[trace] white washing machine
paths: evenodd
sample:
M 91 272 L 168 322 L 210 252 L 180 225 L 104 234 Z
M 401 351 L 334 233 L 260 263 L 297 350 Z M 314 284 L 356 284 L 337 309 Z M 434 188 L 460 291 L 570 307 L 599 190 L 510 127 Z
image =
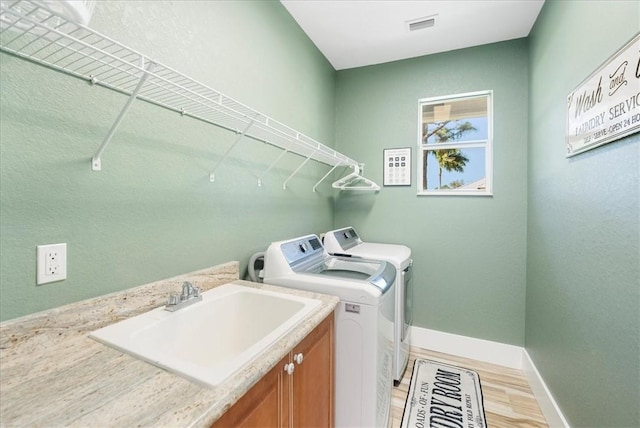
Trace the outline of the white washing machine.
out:
M 384 260 L 394 265 L 396 269 L 396 305 L 395 312 L 393 374 L 394 382 L 399 385 L 407 366 L 410 348 L 410 327 L 412 320 L 413 293 L 412 278 L 412 268 L 411 249 L 403 245 L 386 244 L 365 242 L 362 241 L 353 227 L 347 227 L 327 232 L 323 238 L 323 244 L 327 252 L 334 255 L 341 255 L 371 259 Z
M 327 253 L 315 234 L 289 240 L 272 243 L 266 251 L 264 261 L 264 282 L 271 284 L 338 296 L 341 300 L 335 311 L 335 427 L 391 427 L 392 364 L 395 287 L 395 268 L 388 262 L 332 256 Z

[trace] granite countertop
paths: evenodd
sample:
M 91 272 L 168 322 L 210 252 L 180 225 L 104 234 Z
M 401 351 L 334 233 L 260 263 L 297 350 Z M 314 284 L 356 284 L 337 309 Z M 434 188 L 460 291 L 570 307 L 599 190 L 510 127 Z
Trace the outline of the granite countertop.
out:
M 238 280 L 238 262 L 231 262 L 215 267 L 46 311 L 0 324 L 0 426 L 66 426 L 87 427 L 128 426 L 208 427 L 216 420 L 327 316 L 332 312 L 339 301 L 336 297 Z M 215 390 L 204 387 L 102 344 L 88 337 L 92 331 L 163 305 L 169 292 L 179 291 L 181 282 L 189 280 L 204 291 L 229 282 L 237 284 L 319 299 L 323 302 L 293 330 L 236 375 Z

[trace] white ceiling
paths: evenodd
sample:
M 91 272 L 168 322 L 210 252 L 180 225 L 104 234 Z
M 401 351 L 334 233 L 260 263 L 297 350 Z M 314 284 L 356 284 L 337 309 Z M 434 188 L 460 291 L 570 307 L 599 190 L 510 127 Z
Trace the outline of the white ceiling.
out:
M 543 5 L 544 0 L 428 0 L 281 0 L 281 2 L 336 70 L 365 66 L 524 37 L 528 35 Z M 430 28 L 409 32 L 407 22 L 435 15 L 435 25 Z

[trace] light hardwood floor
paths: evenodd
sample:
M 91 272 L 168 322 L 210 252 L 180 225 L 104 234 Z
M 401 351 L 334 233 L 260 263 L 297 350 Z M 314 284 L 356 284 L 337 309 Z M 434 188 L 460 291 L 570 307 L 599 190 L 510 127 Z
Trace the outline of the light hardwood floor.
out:
M 469 359 L 430 351 L 413 347 L 411 351 L 408 366 L 402 381 L 398 387 L 393 388 L 392 405 L 393 428 L 400 427 L 402 415 L 411 377 L 414 362 L 416 358 L 422 358 L 454 365 L 471 369 L 479 374 L 483 393 L 484 407 L 488 428 L 549 428 L 532 393 L 529 385 L 522 371 Z

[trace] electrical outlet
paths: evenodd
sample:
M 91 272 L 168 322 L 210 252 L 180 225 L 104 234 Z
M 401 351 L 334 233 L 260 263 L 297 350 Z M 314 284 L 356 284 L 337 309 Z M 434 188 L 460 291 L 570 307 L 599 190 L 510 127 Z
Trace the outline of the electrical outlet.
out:
M 66 243 L 59 244 L 54 244 L 37 246 L 37 285 L 63 280 L 66 279 Z

